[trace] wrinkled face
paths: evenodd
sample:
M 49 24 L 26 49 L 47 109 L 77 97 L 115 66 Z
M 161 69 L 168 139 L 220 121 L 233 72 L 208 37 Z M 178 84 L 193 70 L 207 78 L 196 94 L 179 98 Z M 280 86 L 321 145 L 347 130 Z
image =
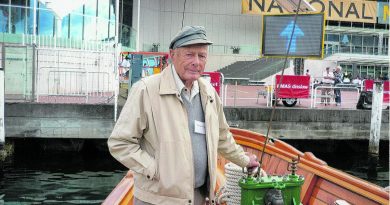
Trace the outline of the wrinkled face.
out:
M 204 71 L 208 53 L 208 45 L 197 44 L 199 45 L 193 45 L 185 47 L 180 47 L 170 51 L 171 59 L 172 57 L 172 62 L 179 76 L 183 82 L 187 87 L 191 87 L 193 82 L 197 80 L 201 75 Z

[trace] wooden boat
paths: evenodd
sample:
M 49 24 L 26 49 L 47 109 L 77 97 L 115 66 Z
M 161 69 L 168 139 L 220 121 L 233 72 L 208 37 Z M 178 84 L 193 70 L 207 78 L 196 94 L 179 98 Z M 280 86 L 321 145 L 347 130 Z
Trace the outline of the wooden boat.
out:
M 389 204 L 389 193 L 384 188 L 353 176 L 329 166 L 323 161 L 317 158 L 310 152 L 302 153 L 290 145 L 282 141 L 276 139 L 267 143 L 263 163 L 263 169 L 270 175 L 281 175 L 288 174 L 287 167 L 292 158 L 300 156 L 300 160 L 297 174 L 303 175 L 305 179 L 300 196 L 302 204 L 312 204 L 316 205 L 329 204 L 337 204 L 336 201 L 341 200 L 350 204 L 362 205 L 381 204 Z M 246 130 L 231 128 L 231 130 L 237 143 L 244 147 L 246 151 L 256 154 L 259 158 L 265 142 L 265 136 L 257 133 Z M 115 188 L 102 204 L 132 204 L 133 196 L 133 179 L 130 171 Z M 223 173 L 224 166 L 228 161 L 221 157 L 218 160 L 218 175 L 217 188 L 221 186 L 225 180 Z

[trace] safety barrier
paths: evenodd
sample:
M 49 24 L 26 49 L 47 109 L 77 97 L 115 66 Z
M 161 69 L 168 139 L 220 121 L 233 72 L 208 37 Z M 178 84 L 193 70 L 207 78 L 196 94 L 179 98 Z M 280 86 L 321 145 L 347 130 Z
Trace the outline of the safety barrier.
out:
M 268 84 L 263 85 L 254 86 L 232 85 L 224 85 L 224 91 L 222 96 L 221 96 L 224 106 L 241 107 L 239 106 L 259 107 L 263 106 L 270 107 L 277 101 L 283 100 L 281 99 L 274 99 L 274 86 Z M 345 87 L 349 85 L 331 86 L 326 86 L 319 84 L 314 85 L 316 86 L 311 85 L 309 98 L 297 99 L 297 106 L 304 108 L 318 108 L 321 103 L 319 98 L 324 97 L 330 98 L 330 104 L 335 106 L 334 95 L 334 89 L 340 89 L 342 97 L 341 107 L 332 106 L 332 108 L 341 109 L 355 109 L 360 96 L 360 87 L 357 86 Z M 331 95 L 327 96 L 322 96 L 320 90 L 324 88 L 328 88 L 332 89 Z
M 106 72 L 89 72 L 84 70 L 78 69 L 69 69 L 65 70 L 48 70 L 48 72 L 41 72 L 38 78 L 37 86 L 39 84 L 37 95 L 37 102 L 38 102 L 45 97 L 63 98 L 70 97 L 81 97 L 86 100 L 83 102 L 79 100 L 78 103 L 91 103 L 108 102 L 112 98 L 114 94 L 110 73 Z M 91 98 L 94 98 L 91 102 Z
M 326 102 L 328 98 L 329 100 L 330 101 L 326 103 L 335 104 L 337 103 L 331 99 L 334 99 L 334 95 L 325 93 L 325 95 L 319 95 L 317 94 L 318 90 L 327 89 L 331 89 L 331 92 L 335 90 L 335 89 L 339 89 L 341 91 L 340 92 L 344 90 L 345 91 L 356 91 L 357 95 L 356 94 L 356 99 L 348 100 L 343 99 L 342 103 L 345 104 L 356 104 L 358 100 L 360 95 L 360 91 L 358 87 L 354 86 L 343 86 L 342 84 L 340 85 L 332 86 L 334 85 L 328 86 L 330 85 L 324 85 L 318 84 L 314 89 L 314 86 L 312 86 L 311 99 L 311 108 L 316 107 L 317 103 L 318 104 L 324 103 L 320 101 L 319 103 L 316 98 L 320 98 L 325 99 Z

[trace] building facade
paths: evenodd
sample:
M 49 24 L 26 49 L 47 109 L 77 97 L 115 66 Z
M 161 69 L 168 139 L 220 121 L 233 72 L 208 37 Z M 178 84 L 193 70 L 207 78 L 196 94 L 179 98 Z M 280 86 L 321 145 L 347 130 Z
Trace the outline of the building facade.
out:
M 201 25 L 206 28 L 208 37 L 214 43 L 210 47 L 210 56 L 206 71 L 218 70 L 237 61 L 251 61 L 260 57 L 262 22 L 262 15 L 288 13 L 274 0 L 115 0 L 79 0 L 68 3 L 58 0 L 0 0 L 0 38 L 2 65 L 7 65 L 6 80 L 10 85 L 6 90 L 16 89 L 16 82 L 25 82 L 23 88 L 19 88 L 19 93 L 49 93 L 50 79 L 47 79 L 43 85 L 33 85 L 43 76 L 49 77 L 56 69 L 57 74 L 64 70 L 77 69 L 79 73 L 103 72 L 107 79 L 111 79 L 109 85 L 115 86 L 116 67 L 115 50 L 120 47 L 122 51 L 168 51 L 168 46 L 172 38 L 183 25 Z M 319 12 L 324 12 L 326 19 L 324 46 L 324 59 L 311 64 L 304 64 L 314 74 L 319 76 L 326 65 L 340 65 L 354 77 L 371 78 L 385 77 L 389 72 L 389 0 L 370 1 L 360 0 L 313 0 L 309 3 Z M 77 93 L 79 88 L 86 94 L 85 87 L 92 88 L 92 84 L 77 88 L 69 88 Z M 90 77 L 85 76 L 76 81 L 84 81 Z M 115 36 L 120 44 L 116 47 Z M 116 25 L 118 25 L 118 33 L 116 36 Z
M 140 50 L 151 51 L 157 46 L 159 51 L 167 51 L 170 40 L 183 25 L 202 25 L 207 29 L 208 37 L 215 43 L 209 47 L 211 56 L 208 70 L 217 70 L 237 60 L 251 60 L 260 57 L 262 15 L 273 14 L 283 14 L 288 13 L 279 6 L 275 0 L 220 0 L 210 1 L 202 0 L 198 1 L 170 0 L 142 0 L 140 5 L 139 24 L 139 38 Z M 368 1 L 360 0 L 356 1 L 344 0 L 332 1 L 322 0 L 309 1 L 319 12 L 324 12 L 326 17 L 324 49 L 325 60 L 344 67 L 344 71 L 366 78 L 375 78 L 388 74 L 389 62 L 388 58 L 389 24 L 389 1 Z M 138 1 L 134 1 L 133 14 L 133 26 L 138 24 Z M 319 76 L 324 67 L 320 66 L 316 68 Z

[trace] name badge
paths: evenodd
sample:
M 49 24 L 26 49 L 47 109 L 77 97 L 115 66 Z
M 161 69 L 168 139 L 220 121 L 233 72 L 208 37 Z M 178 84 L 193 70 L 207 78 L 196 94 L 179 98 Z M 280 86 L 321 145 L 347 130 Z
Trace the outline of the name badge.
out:
M 206 123 L 195 120 L 195 122 L 194 120 L 195 124 L 194 128 L 195 126 L 194 130 L 195 128 L 194 132 L 200 134 L 206 134 L 205 124 Z

